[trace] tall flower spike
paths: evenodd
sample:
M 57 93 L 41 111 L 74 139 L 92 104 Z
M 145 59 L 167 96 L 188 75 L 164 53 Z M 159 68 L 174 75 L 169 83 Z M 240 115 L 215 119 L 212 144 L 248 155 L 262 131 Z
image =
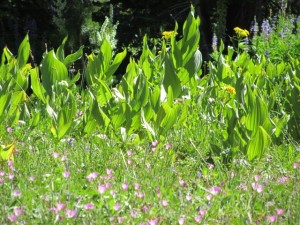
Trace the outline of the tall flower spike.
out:
M 212 40 L 212 47 L 213 51 L 217 51 L 217 47 L 218 39 L 216 35 L 217 34 L 214 34 Z

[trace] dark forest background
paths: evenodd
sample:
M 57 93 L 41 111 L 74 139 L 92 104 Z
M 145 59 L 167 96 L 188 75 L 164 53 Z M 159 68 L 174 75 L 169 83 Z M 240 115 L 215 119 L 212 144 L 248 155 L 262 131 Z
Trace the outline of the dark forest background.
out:
M 232 30 L 236 25 L 249 30 L 255 18 L 259 25 L 263 19 L 271 17 L 277 13 L 282 9 L 282 4 L 287 4 L 288 13 L 296 14 L 300 14 L 300 0 L 294 0 L 284 1 L 278 0 L 195 0 L 191 1 L 179 0 L 141 0 L 137 1 L 131 0 L 63 0 L 2 0 L 0 6 L 0 47 L 1 51 L 6 45 L 16 55 L 18 47 L 27 32 L 29 33 L 30 41 L 33 55 L 37 58 L 37 63 L 41 58 L 43 52 L 48 48 L 56 48 L 67 34 L 69 38 L 68 47 L 70 51 L 78 49 L 81 45 L 85 45 L 85 51 L 92 51 L 91 43 L 88 32 L 84 33 L 82 29 L 85 25 L 96 28 L 105 21 L 105 17 L 110 17 L 110 22 L 116 25 L 117 28 L 115 37 L 117 41 L 116 47 L 117 51 L 123 47 L 130 47 L 131 50 L 138 49 L 141 44 L 142 37 L 146 34 L 150 37 L 155 38 L 160 38 L 162 30 L 172 30 L 176 20 L 181 26 L 190 9 L 190 5 L 194 4 L 196 13 L 201 17 L 201 39 L 200 48 L 206 60 L 211 50 L 211 40 L 214 33 L 226 43 L 228 36 L 232 34 Z

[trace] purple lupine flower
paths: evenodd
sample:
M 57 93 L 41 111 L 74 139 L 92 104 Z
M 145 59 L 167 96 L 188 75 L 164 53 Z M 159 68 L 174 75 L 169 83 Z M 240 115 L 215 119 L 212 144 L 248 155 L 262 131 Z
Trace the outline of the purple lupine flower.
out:
M 251 23 L 253 24 L 250 29 L 250 30 L 253 34 L 255 37 L 257 35 L 259 31 L 259 27 L 257 21 L 255 20 Z
M 213 51 L 217 51 L 218 38 L 217 38 L 216 34 L 214 34 L 212 40 L 212 47 Z
M 263 20 L 261 27 L 262 34 L 265 39 L 268 39 L 270 36 L 272 32 L 272 29 L 268 20 L 264 19 L 266 20 Z

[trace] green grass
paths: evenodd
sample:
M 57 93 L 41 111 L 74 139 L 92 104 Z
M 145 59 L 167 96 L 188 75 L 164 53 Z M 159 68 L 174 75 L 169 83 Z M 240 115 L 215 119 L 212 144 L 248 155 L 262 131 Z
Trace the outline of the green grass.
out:
M 210 148 L 208 142 L 214 134 L 209 132 L 209 126 L 195 117 L 195 113 L 190 116 L 188 127 L 178 127 L 170 131 L 166 139 L 158 142 L 156 146 L 145 138 L 138 144 L 121 142 L 115 138 L 102 136 L 100 132 L 94 133 L 89 137 L 83 138 L 73 133 L 61 141 L 54 139 L 49 131 L 46 121 L 34 129 L 29 129 L 25 125 L 13 127 L 13 131 L 8 133 L 5 126 L 1 127 L 1 144 L 7 145 L 15 140 L 14 163 L 10 167 L 6 161 L 1 162 L 0 186 L 1 224 L 40 224 L 180 224 L 184 218 L 184 224 L 268 224 L 276 216 L 276 224 L 299 224 L 300 220 L 299 169 L 299 148 L 296 144 L 288 143 L 271 146 L 266 155 L 262 159 L 249 163 L 243 155 L 236 157 L 230 162 L 224 163 L 222 158 L 208 154 Z M 98 174 L 93 181 L 88 181 L 87 176 L 94 172 Z M 254 190 L 252 186 L 255 182 L 258 188 L 262 185 L 263 190 Z M 103 187 L 105 193 L 99 193 Z

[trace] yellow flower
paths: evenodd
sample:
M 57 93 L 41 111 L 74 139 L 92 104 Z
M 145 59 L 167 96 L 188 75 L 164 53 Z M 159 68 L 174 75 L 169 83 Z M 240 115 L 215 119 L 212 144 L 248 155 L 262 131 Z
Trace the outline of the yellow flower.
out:
M 225 88 L 224 86 L 224 90 L 225 90 L 231 94 L 236 95 L 236 89 L 234 87 L 230 86 L 226 86 Z
M 237 35 L 242 37 L 246 37 L 249 36 L 249 31 L 245 29 L 242 29 L 238 27 L 235 27 L 234 30 Z
M 166 39 L 170 39 L 173 35 L 177 35 L 177 32 L 173 31 L 165 31 L 161 34 L 163 35 L 162 38 Z

